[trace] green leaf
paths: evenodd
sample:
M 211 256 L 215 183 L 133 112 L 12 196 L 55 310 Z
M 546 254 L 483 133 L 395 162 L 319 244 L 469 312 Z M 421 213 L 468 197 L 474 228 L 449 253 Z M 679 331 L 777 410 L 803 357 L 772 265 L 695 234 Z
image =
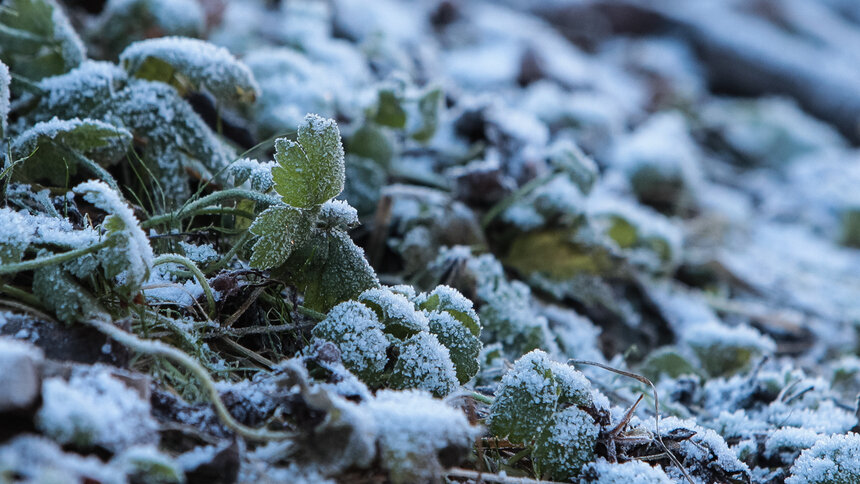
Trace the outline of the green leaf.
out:
M 421 118 L 421 123 L 419 128 L 411 133 L 411 137 L 417 141 L 422 142 L 427 142 L 434 136 L 438 128 L 440 113 L 442 109 L 442 104 L 444 99 L 444 95 L 440 87 L 428 89 L 420 98 L 418 104 L 418 108 Z
M 309 232 L 310 228 L 307 218 L 300 210 L 286 206 L 271 206 L 259 215 L 257 217 L 249 229 L 251 233 L 260 237 L 254 245 L 250 262 L 251 266 L 260 269 L 268 269 L 282 265 L 289 257 L 296 246 L 304 242 Z
M 383 167 L 388 167 L 394 156 L 394 142 L 390 134 L 385 132 L 382 128 L 371 123 L 367 123 L 353 133 L 349 141 L 348 148 L 349 153 L 356 156 L 371 159 Z
M 289 280 L 305 293 L 305 306 L 324 313 L 340 302 L 357 298 L 364 291 L 379 285 L 376 275 L 366 260 L 363 251 L 353 243 L 348 234 L 341 230 L 332 230 L 331 232 L 311 237 L 301 250 L 293 253 L 285 267 L 299 269 L 293 272 Z
M 4 2 L 0 11 L 0 59 L 9 66 L 11 71 L 32 81 L 66 72 L 84 61 L 86 57 L 85 48 L 60 7 L 52 0 L 9 0 Z
M 345 177 L 344 154 L 337 125 L 333 120 L 309 114 L 298 130 L 297 143 L 283 138 L 276 140 L 275 145 L 276 150 L 275 159 L 279 164 L 272 171 L 276 192 L 281 195 L 286 204 L 300 208 L 311 208 L 337 196 L 343 190 Z
M 253 102 L 259 92 L 259 88 L 249 68 L 222 47 L 201 40 L 182 37 L 164 37 L 134 42 L 120 54 L 120 62 L 132 76 L 142 79 L 168 83 L 178 90 L 183 97 L 188 91 L 199 91 L 203 87 L 221 101 L 244 103 Z
M 374 120 L 377 124 L 394 128 L 402 129 L 406 125 L 407 115 L 401 104 L 396 92 L 391 89 L 381 89 L 378 94 L 378 98 L 377 111 Z

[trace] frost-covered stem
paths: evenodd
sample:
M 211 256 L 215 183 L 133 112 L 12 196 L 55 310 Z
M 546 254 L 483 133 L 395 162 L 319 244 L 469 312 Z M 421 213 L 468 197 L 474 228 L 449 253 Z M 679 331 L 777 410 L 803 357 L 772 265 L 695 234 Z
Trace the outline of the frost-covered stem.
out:
M 214 318 L 216 310 L 216 305 L 214 295 L 210 286 L 203 272 L 198 268 L 194 262 L 183 256 L 178 254 L 161 254 L 153 262 L 153 266 L 169 263 L 176 263 L 185 266 L 194 276 L 203 289 L 209 308 L 209 316 Z
M 111 244 L 113 240 L 109 237 L 93 245 L 58 254 L 15 263 L 9 263 L 0 265 L 0 275 L 10 274 L 28 270 L 32 270 L 69 261 L 87 254 L 95 252 Z
M 37 307 L 41 307 L 41 301 L 35 296 L 29 292 L 7 284 L 0 284 L 0 293 L 3 293 L 13 297 L 19 301 Z
M 477 401 L 485 404 L 492 405 L 494 401 L 492 397 L 473 391 L 469 391 L 468 396 Z
M 448 469 L 447 476 L 451 477 L 471 479 L 477 482 L 483 482 L 505 484 L 563 484 L 555 481 L 538 480 L 527 478 L 515 477 L 511 477 L 498 474 L 488 473 L 459 468 Z
M 73 150 L 66 150 L 69 155 L 80 165 L 84 167 L 103 181 L 112 189 L 118 193 L 122 193 L 116 181 L 113 176 L 97 163 L 89 158 Z
M 240 236 L 239 239 L 221 259 L 206 267 L 205 272 L 208 273 L 212 273 L 225 267 L 241 248 L 250 237 L 250 232 L 246 231 Z
M 278 198 L 247 189 L 234 188 L 216 192 L 203 197 L 196 200 L 175 211 L 153 217 L 143 222 L 141 226 L 145 228 L 194 215 L 201 209 L 207 207 L 223 200 L 234 199 L 246 199 L 267 205 L 271 205 L 281 203 Z
M 164 357 L 184 367 L 196 376 L 208 394 L 219 417 L 225 425 L 246 439 L 262 441 L 271 440 L 283 440 L 293 436 L 289 432 L 273 431 L 263 428 L 256 429 L 244 425 L 234 419 L 220 398 L 214 382 L 209 374 L 203 366 L 182 351 L 158 341 L 140 339 L 135 335 L 122 330 L 109 322 L 99 319 L 92 319 L 84 321 L 111 338 L 137 352 L 150 355 Z

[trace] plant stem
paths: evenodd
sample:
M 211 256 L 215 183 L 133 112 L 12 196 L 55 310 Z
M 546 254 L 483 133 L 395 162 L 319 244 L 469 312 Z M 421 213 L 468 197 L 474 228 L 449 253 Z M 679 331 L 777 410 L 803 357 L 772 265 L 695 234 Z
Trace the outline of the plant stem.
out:
M 250 190 L 237 188 L 233 188 L 212 193 L 196 200 L 175 211 L 155 216 L 145 221 L 140 225 L 144 228 L 147 228 L 174 220 L 178 220 L 185 217 L 194 215 L 198 210 L 221 201 L 231 199 L 248 199 L 262 204 L 269 205 L 281 203 L 280 200 L 275 197 Z
M 36 269 L 65 262 L 99 250 L 108 246 L 112 242 L 111 238 L 106 238 L 101 241 L 93 245 L 58 254 L 15 263 L 4 264 L 0 265 L 0 275 L 11 274 L 23 271 Z
M 214 318 L 216 310 L 216 305 L 214 295 L 210 286 L 204 274 L 194 263 L 194 262 L 183 256 L 178 254 L 163 254 L 154 259 L 153 266 L 169 263 L 176 263 L 185 266 L 194 276 L 203 289 L 209 308 L 209 314 L 210 318 Z
M 474 391 L 469 391 L 467 395 L 475 400 L 485 404 L 492 405 L 494 401 L 494 398 Z
M 240 236 L 239 239 L 222 258 L 206 267 L 205 272 L 210 274 L 216 271 L 223 269 L 243 246 L 250 236 L 250 232 L 246 231 Z
M 97 318 L 84 321 L 109 337 L 137 352 L 166 358 L 184 367 L 197 377 L 210 398 L 217 414 L 224 424 L 239 435 L 247 439 L 259 441 L 274 440 L 282 440 L 292 437 L 292 433 L 280 431 L 273 431 L 263 428 L 252 428 L 240 423 L 234 419 L 220 398 L 214 382 L 208 372 L 196 361 L 182 351 L 158 341 L 140 339 L 135 335 L 122 330 L 111 323 Z

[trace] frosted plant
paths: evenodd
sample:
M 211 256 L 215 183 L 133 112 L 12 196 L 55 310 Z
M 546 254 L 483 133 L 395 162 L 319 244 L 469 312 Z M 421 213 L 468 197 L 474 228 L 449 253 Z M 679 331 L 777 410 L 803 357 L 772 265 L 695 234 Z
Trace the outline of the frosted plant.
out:
M 141 399 L 137 393 L 118 379 L 113 377 L 108 370 L 99 368 L 85 372 L 80 370 L 72 374 L 68 382 L 60 378 L 50 378 L 44 382 L 42 392 L 43 404 L 36 416 L 37 427 L 44 433 L 61 444 L 71 444 L 80 449 L 87 449 L 97 445 L 116 453 L 135 445 L 157 442 L 157 424 L 150 414 L 149 402 Z
M 405 339 L 419 332 L 428 330 L 428 320 L 424 313 L 417 311 L 413 303 L 404 296 L 383 288 L 372 288 L 359 295 L 358 300 L 368 307 L 374 310 L 382 323 L 385 331 L 400 339 Z
M 152 36 L 152 32 L 156 31 L 163 35 L 199 37 L 203 32 L 205 24 L 204 11 L 198 2 L 191 0 L 109 0 L 87 33 L 91 41 L 104 49 L 104 57 L 113 58 L 126 46 L 133 41 Z
M 376 420 L 379 437 L 378 442 L 382 464 L 388 471 L 390 479 L 397 484 L 432 481 L 440 477 L 445 467 L 457 464 L 446 460 L 446 455 L 451 455 L 453 450 L 457 454 L 470 447 L 473 440 L 478 434 L 478 428 L 471 426 L 463 413 L 431 397 L 426 393 L 414 390 L 397 392 L 384 389 L 365 405 Z
M 397 346 L 399 350 L 399 355 L 388 381 L 390 387 L 396 389 L 417 388 L 425 390 L 439 397 L 445 396 L 456 388 L 458 381 L 448 349 L 440 343 L 436 336 L 432 334 L 421 332 L 412 336 Z
M 512 368 L 503 377 L 490 411 L 489 427 L 494 434 L 501 437 L 507 437 L 510 441 L 526 443 L 533 441 L 550 423 L 560 404 L 589 406 L 591 390 L 589 381 L 576 371 L 551 360 L 544 351 L 535 350 L 518 359 Z
M 108 213 L 101 225 L 105 237 L 110 240 L 110 245 L 99 252 L 98 256 L 106 278 L 111 279 L 116 278 L 119 286 L 133 295 L 148 278 L 153 264 L 153 252 L 146 235 L 140 227 L 137 219 L 128 205 L 121 199 L 119 194 L 100 181 L 89 181 L 76 186 L 74 190 L 92 204 Z
M 290 279 L 305 292 L 305 303 L 314 309 L 327 310 L 339 302 L 357 297 L 363 291 L 378 285 L 376 276 L 364 257 L 362 250 L 353 243 L 346 231 L 357 223 L 357 213 L 342 201 L 328 202 L 342 191 L 344 183 L 344 166 L 343 151 L 337 126 L 333 121 L 309 114 L 298 130 L 297 143 L 281 138 L 275 141 L 275 160 L 278 164 L 272 170 L 274 189 L 284 203 L 271 206 L 259 215 L 250 228 L 251 233 L 259 237 L 253 248 L 251 266 L 266 269 L 287 270 L 291 266 Z
M 665 217 L 644 207 L 605 196 L 592 198 L 589 208 L 590 219 L 594 227 L 611 240 L 619 248 L 625 251 L 630 261 L 648 271 L 659 273 L 671 272 L 678 263 L 682 248 L 682 235 L 679 229 Z
M 388 358 L 386 353 L 390 343 L 383 332 L 383 327 L 372 310 L 358 302 L 348 301 L 339 304 L 332 309 L 324 320 L 316 325 L 313 330 L 313 336 L 334 343 L 339 347 L 344 365 L 364 381 L 372 385 L 377 383 L 381 380 L 383 370 L 388 362 Z
M 250 180 L 251 188 L 262 193 L 268 192 L 274 185 L 274 180 L 272 174 L 272 168 L 277 165 L 275 162 L 266 162 L 262 163 L 256 160 L 245 158 L 233 162 L 230 166 L 230 171 L 233 176 L 234 184 L 238 186 Z
M 212 177 L 226 166 L 234 156 L 185 101 L 170 87 L 161 83 L 137 80 L 129 83 L 126 87 L 104 102 L 92 112 L 92 117 L 100 118 L 129 130 L 138 138 L 148 140 L 142 147 L 141 157 L 156 178 L 169 204 L 177 204 L 187 199 L 190 193 L 186 171 L 190 170 L 199 172 L 203 176 Z
M 423 294 L 416 298 L 416 302 L 421 309 L 433 311 L 434 310 L 446 312 L 462 324 L 476 337 L 480 336 L 481 328 L 480 322 L 476 313 L 473 308 L 473 303 L 458 291 L 448 286 L 440 285 L 435 288 L 429 294 L 423 295 Z
M 818 441 L 809 449 L 803 451 L 791 468 L 791 476 L 785 480 L 786 484 L 839 484 L 860 481 L 860 461 L 857 457 L 860 453 L 860 435 L 850 432 L 843 435 L 834 435 Z
M 102 313 L 96 298 L 67 272 L 56 266 L 41 267 L 34 271 L 32 288 L 33 294 L 40 298 L 45 307 L 52 311 L 59 320 L 69 323 L 85 318 L 93 317 Z M 38 254 L 45 255 L 45 251 Z
M 753 328 L 745 326 L 730 327 L 717 322 L 710 322 L 693 326 L 684 334 L 684 339 L 697 355 L 704 369 L 713 376 L 732 374 L 749 366 L 755 358 L 772 353 L 775 349 L 775 344 L 771 339 L 762 335 Z
M 43 78 L 38 85 L 41 91 L 38 99 L 38 103 L 28 115 L 33 121 L 41 121 L 56 117 L 67 119 L 78 117 L 84 117 L 99 105 L 104 102 L 125 86 L 128 79 L 127 74 L 124 70 L 112 63 L 101 61 L 88 60 L 68 72 L 59 75 Z
M 567 480 L 576 477 L 579 473 L 582 466 L 592 460 L 596 441 L 600 428 L 586 412 L 575 406 L 571 406 L 555 413 L 537 437 L 532 455 L 538 475 L 547 474 L 556 480 Z
M 86 53 L 84 45 L 73 29 L 63 11 L 54 0 L 13 0 L 5 3 L 0 13 L 0 57 L 15 73 L 34 81 L 44 77 L 63 73 L 75 67 L 84 61 Z
M 598 458 L 585 466 L 582 470 L 580 477 L 580 482 L 594 484 L 625 484 L 634 482 L 644 484 L 669 484 L 673 482 L 659 467 L 650 465 L 645 462 L 636 459 L 622 463 L 612 463 L 602 458 Z
M 101 121 L 90 119 L 80 119 L 62 120 L 54 119 L 38 123 L 13 139 L 10 148 L 13 159 L 24 160 L 23 164 L 15 167 L 14 171 L 15 179 L 28 181 L 47 180 L 57 185 L 64 183 L 68 175 L 75 175 L 80 168 L 108 181 L 116 188 L 118 188 L 110 175 L 101 168 L 100 163 L 108 164 L 114 162 L 126 153 L 131 143 L 131 133 L 125 129 Z
M 654 115 L 627 137 L 618 142 L 613 153 L 614 163 L 627 174 L 634 192 L 639 200 L 656 208 L 660 211 L 674 213 L 692 208 L 696 204 L 697 192 L 703 181 L 699 160 L 700 154 L 689 133 L 686 121 L 679 112 L 667 112 Z
M 429 331 L 437 336 L 439 342 L 448 348 L 451 359 L 456 369 L 457 378 L 461 384 L 465 384 L 475 376 L 479 369 L 478 358 L 483 346 L 480 341 L 469 329 L 449 313 L 434 310 L 427 313 L 426 317 L 429 322 Z
M 148 80 L 165 82 L 177 88 L 182 96 L 189 90 L 198 91 L 204 88 L 222 102 L 244 103 L 251 102 L 256 98 L 259 88 L 250 70 L 224 48 L 196 39 L 181 37 L 163 37 L 156 39 L 148 39 L 133 43 L 122 52 L 119 57 L 121 65 L 134 77 Z

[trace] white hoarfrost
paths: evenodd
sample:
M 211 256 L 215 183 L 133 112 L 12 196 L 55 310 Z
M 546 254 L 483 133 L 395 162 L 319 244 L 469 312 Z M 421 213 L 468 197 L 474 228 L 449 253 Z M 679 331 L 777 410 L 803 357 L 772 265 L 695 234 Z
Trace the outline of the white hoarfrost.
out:
M 83 449 L 99 446 L 114 452 L 118 452 L 137 444 L 156 443 L 158 425 L 150 414 L 150 405 L 134 390 L 112 375 L 109 369 L 100 367 L 74 369 L 68 381 L 55 377 L 43 381 L 42 392 L 43 403 L 36 416 L 37 427 L 45 434 L 61 444 L 70 444 Z

